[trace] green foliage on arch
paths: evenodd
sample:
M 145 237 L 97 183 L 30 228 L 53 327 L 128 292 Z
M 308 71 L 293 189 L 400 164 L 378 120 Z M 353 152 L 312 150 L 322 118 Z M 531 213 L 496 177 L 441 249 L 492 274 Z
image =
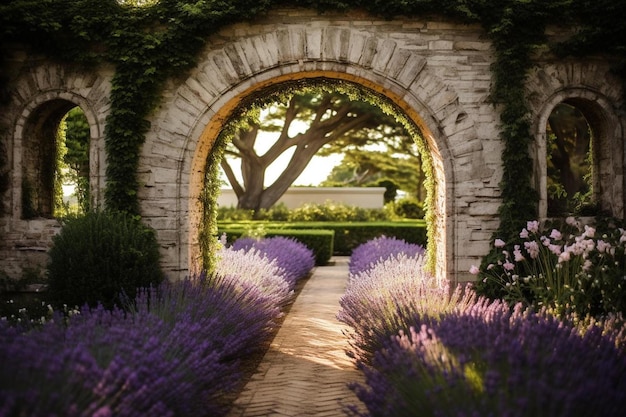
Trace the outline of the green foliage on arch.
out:
M 546 25 L 557 24 L 580 28 L 573 37 L 560 44 L 556 50 L 564 54 L 601 52 L 614 55 L 618 63 L 615 70 L 625 81 L 626 2 L 610 0 L 419 0 L 295 0 L 288 2 L 277 0 L 161 0 L 155 1 L 119 0 L 13 0 L 0 5 L 0 103 L 8 99 L 11 58 L 14 44 L 28 46 L 34 53 L 82 65 L 112 64 L 115 68 L 111 97 L 111 107 L 106 126 L 107 177 L 106 202 L 109 209 L 139 214 L 137 168 L 140 150 L 149 127 L 149 115 L 158 105 L 166 81 L 180 76 L 197 64 L 198 54 L 210 35 L 226 25 L 258 17 L 272 8 L 285 5 L 312 8 L 322 11 L 361 9 L 382 17 L 440 15 L 462 23 L 480 24 L 493 44 L 496 58 L 493 68 L 492 102 L 501 108 L 501 137 L 505 144 L 503 155 L 504 173 L 502 184 L 501 229 L 498 234 L 503 237 L 515 234 L 526 219 L 536 217 L 537 196 L 531 185 L 528 146 L 532 140 L 524 87 L 525 76 L 532 65 L 532 53 L 545 43 Z
M 284 82 L 262 90 L 249 97 L 235 110 L 216 141 L 214 148 L 206 161 L 204 186 L 201 198 L 203 205 L 203 217 L 200 227 L 199 241 L 203 257 L 203 264 L 209 266 L 213 263 L 210 254 L 214 253 L 215 237 L 217 230 L 217 196 L 219 192 L 219 167 L 225 148 L 241 125 L 247 122 L 248 116 L 259 112 L 268 105 L 279 102 L 287 102 L 294 95 L 299 94 L 323 92 L 338 92 L 346 95 L 352 100 L 366 103 L 379 108 L 386 114 L 393 116 L 397 123 L 403 126 L 409 135 L 413 138 L 417 145 L 418 151 L 422 157 L 422 168 L 425 174 L 424 185 L 427 192 L 426 198 L 424 203 L 427 208 L 425 218 L 427 226 L 427 233 L 430 239 L 434 241 L 436 209 L 434 205 L 437 185 L 433 172 L 433 160 L 427 144 L 418 126 L 412 121 L 392 102 L 387 98 L 371 90 L 361 87 L 354 83 L 346 81 L 321 77 Z M 435 267 L 435 245 L 429 245 L 429 266 L 433 271 Z

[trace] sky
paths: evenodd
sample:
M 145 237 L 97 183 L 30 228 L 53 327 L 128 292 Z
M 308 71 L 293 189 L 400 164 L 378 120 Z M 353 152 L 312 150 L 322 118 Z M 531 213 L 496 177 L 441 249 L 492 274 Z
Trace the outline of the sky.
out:
M 341 162 L 343 155 L 332 155 L 327 157 L 315 156 L 303 172 L 293 184 L 295 186 L 317 186 L 321 182 L 325 180 L 333 168 Z M 265 181 L 264 185 L 268 186 L 276 180 L 289 161 L 292 151 L 282 155 L 270 166 L 266 172 Z M 241 181 L 240 168 L 240 164 L 235 164 L 234 161 L 230 161 L 232 167 L 240 182 Z M 222 170 L 222 179 L 227 182 L 225 175 Z M 231 188 L 229 184 L 226 188 Z

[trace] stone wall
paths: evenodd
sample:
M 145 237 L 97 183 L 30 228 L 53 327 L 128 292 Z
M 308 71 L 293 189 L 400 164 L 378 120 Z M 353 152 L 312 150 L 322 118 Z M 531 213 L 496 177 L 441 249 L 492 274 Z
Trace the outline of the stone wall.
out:
M 320 78 L 350 83 L 374 93 L 396 106 L 421 129 L 432 157 L 437 186 L 434 197 L 436 219 L 429 244 L 436 246 L 437 273 L 454 281 L 470 281 L 469 266 L 481 261 L 499 224 L 502 143 L 499 137 L 499 109 L 490 102 L 489 94 L 492 81 L 490 67 L 494 60 L 493 49 L 480 26 L 464 25 L 438 18 L 380 20 L 359 12 L 320 15 L 304 9 L 280 9 L 252 22 L 229 25 L 209 39 L 196 68 L 167 84 L 160 106 L 155 110 L 142 152 L 139 169 L 141 211 L 144 221 L 156 229 L 161 247 L 164 269 L 173 280 L 192 273 L 199 258 L 197 236 L 200 219 L 199 197 L 203 181 L 205 164 L 216 137 L 234 109 L 248 97 L 295 80 Z M 25 56 L 13 85 L 12 100 L 0 113 L 0 124 L 9 127 L 0 137 L 10 156 L 11 189 L 3 198 L 4 214 L 0 222 L 0 269 L 14 275 L 21 267 L 15 265 L 27 258 L 20 247 L 30 247 L 28 230 L 41 230 L 42 236 L 36 247 L 44 248 L 57 227 L 53 220 L 21 220 L 21 194 L 24 129 L 37 109 L 61 101 L 80 105 L 88 116 L 92 131 L 92 188 L 96 203 L 101 203 L 104 184 L 103 136 L 112 69 L 86 74 L 46 62 L 31 62 Z M 535 70 L 528 77 L 528 91 L 537 146 L 533 147 L 535 181 L 545 203 L 545 151 L 541 148 L 547 116 L 558 101 L 571 100 L 585 104 L 596 117 L 603 149 L 599 154 L 598 196 L 606 207 L 623 216 L 623 157 L 624 114 L 620 109 L 621 88 L 609 74 L 610 63 L 599 58 L 562 62 L 540 50 Z M 33 261 L 40 258 L 44 250 L 37 249 Z
M 278 200 L 278 204 L 283 204 L 288 208 L 292 209 L 300 207 L 306 204 L 323 204 L 328 202 L 339 203 L 363 208 L 382 209 L 384 205 L 384 193 L 386 189 L 383 187 L 292 187 L 287 190 L 283 196 Z M 237 197 L 233 189 L 221 189 L 217 204 L 221 207 L 237 207 Z

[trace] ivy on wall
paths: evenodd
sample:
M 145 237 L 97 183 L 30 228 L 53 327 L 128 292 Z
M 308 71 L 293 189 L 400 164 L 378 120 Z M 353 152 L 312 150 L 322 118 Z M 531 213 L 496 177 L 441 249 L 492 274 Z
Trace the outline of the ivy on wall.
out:
M 564 54 L 590 54 L 602 52 L 614 55 L 619 63 L 615 70 L 625 81 L 626 2 L 610 0 L 414 0 L 159 0 L 150 1 L 117 0 L 13 0 L 0 6 L 0 105 L 7 100 L 12 72 L 12 53 L 14 45 L 26 46 L 36 54 L 61 61 L 88 66 L 107 64 L 115 66 L 111 97 L 111 107 L 106 126 L 107 177 L 106 204 L 109 209 L 139 214 L 137 168 L 142 144 L 149 127 L 150 114 L 158 104 L 166 81 L 182 75 L 196 64 L 198 54 L 210 35 L 225 25 L 257 17 L 274 7 L 287 5 L 314 8 L 321 12 L 359 8 L 382 17 L 440 15 L 465 23 L 480 23 L 493 43 L 496 56 L 493 72 L 492 100 L 501 110 L 501 137 L 505 144 L 503 155 L 504 175 L 502 183 L 501 229 L 498 236 L 512 236 L 527 219 L 536 217 L 537 197 L 530 180 L 528 145 L 532 140 L 524 91 L 525 76 L 532 65 L 532 53 L 536 47 L 545 43 L 545 29 L 548 24 L 568 25 L 578 28 L 574 36 L 559 45 L 555 50 Z M 144 7 L 132 6 L 144 3 Z

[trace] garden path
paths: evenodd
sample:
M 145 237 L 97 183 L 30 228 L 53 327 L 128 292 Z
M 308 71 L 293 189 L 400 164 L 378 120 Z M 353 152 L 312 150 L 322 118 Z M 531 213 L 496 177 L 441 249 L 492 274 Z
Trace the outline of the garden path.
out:
M 228 417 L 283 417 L 287 416 L 318 417 L 336 417 L 345 416 L 345 406 L 349 404 L 360 404 L 354 393 L 347 386 L 348 382 L 362 381 L 362 376 L 345 352 L 348 348 L 348 340 L 342 332 L 346 327 L 335 318 L 340 308 L 339 301 L 345 290 L 348 277 L 348 257 L 334 257 L 329 265 L 316 268 L 296 299 L 258 368 L 234 403 Z

